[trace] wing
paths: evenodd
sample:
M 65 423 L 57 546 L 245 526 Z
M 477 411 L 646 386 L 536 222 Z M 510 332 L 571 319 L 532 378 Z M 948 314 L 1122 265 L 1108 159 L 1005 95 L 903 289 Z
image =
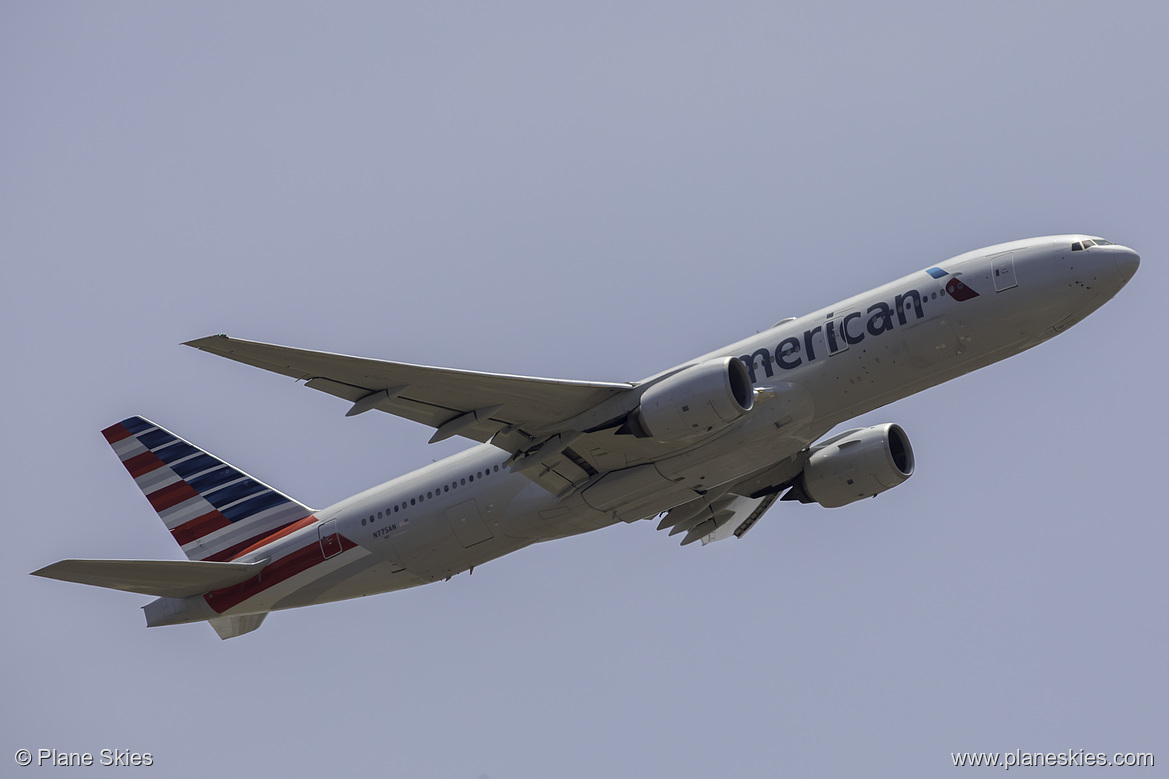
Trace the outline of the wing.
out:
M 305 350 L 215 335 L 187 342 L 188 346 L 306 382 L 307 386 L 352 402 L 348 416 L 376 409 L 437 428 L 431 442 L 457 435 L 485 443 L 504 428 L 553 433 L 561 423 L 633 388 L 631 384 L 588 382 L 535 378 L 430 367 Z
M 431 442 L 458 435 L 480 442 L 488 442 L 511 453 L 508 465 L 557 495 L 566 495 L 597 474 L 634 467 L 696 445 L 691 439 L 671 444 L 621 433 L 621 424 L 638 405 L 641 392 L 654 381 L 670 375 L 671 371 L 637 384 L 557 380 L 447 369 L 318 352 L 215 335 L 191 341 L 185 345 L 305 382 L 307 386 L 352 402 L 348 416 L 376 409 L 436 428 Z M 777 483 L 780 476 L 764 469 L 750 486 L 740 481 L 733 493 L 753 500 L 764 495 L 763 489 Z

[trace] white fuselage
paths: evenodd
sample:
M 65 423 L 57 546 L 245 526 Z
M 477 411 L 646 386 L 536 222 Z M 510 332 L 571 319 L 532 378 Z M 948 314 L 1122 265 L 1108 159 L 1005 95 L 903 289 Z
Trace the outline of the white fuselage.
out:
M 1125 247 L 1106 245 L 1072 251 L 1072 243 L 1086 236 L 1070 235 L 1015 242 L 968 253 L 795 319 L 691 361 L 688 365 L 723 356 L 740 357 L 750 368 L 758 399 L 754 409 L 734 424 L 654 461 L 596 475 L 568 496 L 555 496 L 524 474 L 508 470 L 508 452 L 486 443 L 385 483 L 317 512 L 318 522 L 252 553 L 246 560 L 270 559 L 263 584 L 211 603 L 215 613 L 208 612 L 201 597 L 182 607 L 172 601 L 153 618 L 152 625 L 282 609 L 407 588 L 452 576 L 536 542 L 589 531 L 615 523 L 654 516 L 709 490 L 793 457 L 841 422 L 1027 349 L 1057 335 L 1110 299 L 1136 271 L 1136 255 Z M 324 562 L 294 564 L 298 551 L 318 545 L 330 549 Z M 677 368 L 647 378 L 643 384 L 674 372 Z

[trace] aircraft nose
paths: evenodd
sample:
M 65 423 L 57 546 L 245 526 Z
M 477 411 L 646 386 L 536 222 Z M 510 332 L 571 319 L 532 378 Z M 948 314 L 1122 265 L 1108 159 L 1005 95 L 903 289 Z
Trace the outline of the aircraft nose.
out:
M 1126 284 L 1133 276 L 1134 276 L 1140 264 L 1140 257 L 1138 253 L 1126 247 L 1117 245 L 1115 259 L 1117 269 Z

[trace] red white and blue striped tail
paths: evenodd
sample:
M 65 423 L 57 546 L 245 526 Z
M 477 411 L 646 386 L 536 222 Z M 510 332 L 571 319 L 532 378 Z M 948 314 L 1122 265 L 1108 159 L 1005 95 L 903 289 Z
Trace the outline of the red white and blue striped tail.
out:
M 101 431 L 189 560 L 208 561 L 229 561 L 315 520 L 312 510 L 142 417 L 132 417 Z

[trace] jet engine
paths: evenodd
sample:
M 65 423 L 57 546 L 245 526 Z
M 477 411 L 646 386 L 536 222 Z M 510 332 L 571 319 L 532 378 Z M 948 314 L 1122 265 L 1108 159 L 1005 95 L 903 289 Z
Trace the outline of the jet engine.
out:
M 908 437 L 897 424 L 887 424 L 847 431 L 813 447 L 801 477 L 783 500 L 798 500 L 804 503 L 815 502 L 826 508 L 840 507 L 864 498 L 872 497 L 900 484 L 910 477 L 914 470 L 914 457 Z
M 666 442 L 701 435 L 726 426 L 751 410 L 754 403 L 753 387 L 747 367 L 735 357 L 724 357 L 691 366 L 650 386 L 642 395 L 639 406 L 629 416 L 619 432 Z

